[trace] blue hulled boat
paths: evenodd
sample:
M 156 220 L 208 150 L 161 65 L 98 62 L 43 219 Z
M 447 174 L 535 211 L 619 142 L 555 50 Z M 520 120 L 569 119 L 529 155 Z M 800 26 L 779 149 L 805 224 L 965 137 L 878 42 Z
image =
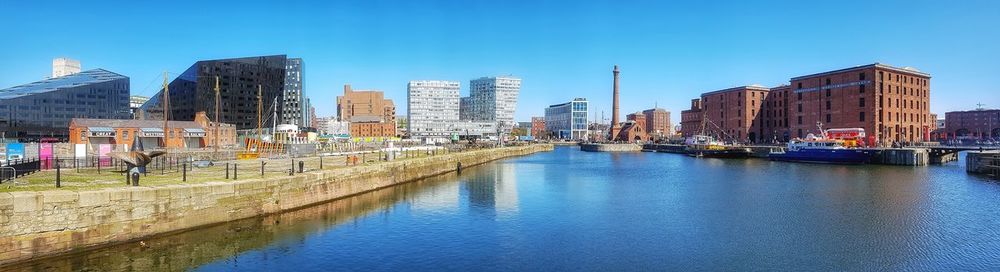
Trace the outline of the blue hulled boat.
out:
M 855 148 L 850 148 L 845 145 L 845 141 L 837 139 L 828 139 L 825 137 L 820 138 L 810 134 L 805 140 L 795 139 L 789 142 L 786 151 L 782 152 L 773 152 L 769 154 L 769 159 L 777 161 L 785 161 L 815 163 L 854 164 L 863 164 L 868 162 L 871 156 L 866 150 Z

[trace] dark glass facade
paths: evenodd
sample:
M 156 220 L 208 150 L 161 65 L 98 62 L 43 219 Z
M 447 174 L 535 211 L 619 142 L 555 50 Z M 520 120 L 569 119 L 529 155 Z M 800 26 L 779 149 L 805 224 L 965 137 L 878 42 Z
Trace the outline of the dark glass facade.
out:
M 23 140 L 32 141 L 47 137 L 67 139 L 69 121 L 73 118 L 130 119 L 129 101 L 130 85 L 128 77 L 102 69 L 94 69 L 70 75 L 45 80 L 0 90 L 0 130 L 5 138 L 19 138 Z
M 283 110 L 283 94 L 286 64 L 287 59 L 285 55 L 267 56 L 201 61 L 197 62 L 168 84 L 170 92 L 170 106 L 171 120 L 192 121 L 197 112 L 204 111 L 210 119 L 215 117 L 215 83 L 218 76 L 220 91 L 220 103 L 219 118 L 221 122 L 236 125 L 238 129 L 256 128 L 258 124 L 258 86 L 261 86 L 263 115 L 266 126 L 270 126 L 272 114 L 276 112 L 280 123 Z M 142 107 L 147 119 L 162 119 L 162 107 L 163 89 L 151 98 Z

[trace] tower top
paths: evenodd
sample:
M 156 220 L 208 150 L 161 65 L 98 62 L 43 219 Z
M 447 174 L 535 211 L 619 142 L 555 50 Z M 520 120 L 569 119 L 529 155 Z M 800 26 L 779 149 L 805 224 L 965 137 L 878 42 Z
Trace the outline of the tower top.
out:
M 614 67 L 614 72 L 619 72 L 619 68 L 617 64 L 615 64 Z

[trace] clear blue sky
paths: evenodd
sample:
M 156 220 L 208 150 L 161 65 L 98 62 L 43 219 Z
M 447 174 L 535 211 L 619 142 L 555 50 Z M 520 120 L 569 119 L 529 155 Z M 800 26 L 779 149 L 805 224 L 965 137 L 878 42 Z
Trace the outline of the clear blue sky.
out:
M 358 89 L 379 89 L 395 100 L 400 114 L 405 114 L 405 85 L 409 80 L 438 79 L 461 81 L 464 96 L 470 79 L 491 75 L 512 74 L 524 78 L 516 118 L 522 121 L 542 114 L 545 106 L 584 96 L 592 101 L 592 112 L 605 111 L 610 119 L 611 65 L 622 66 L 622 113 L 653 107 L 654 103 L 673 112 L 674 121 L 699 93 L 747 84 L 778 85 L 795 76 L 877 62 L 917 68 L 932 75 L 932 112 L 972 109 L 978 103 L 1000 108 L 1000 1 L 827 1 L 823 2 L 687 1 L 678 4 L 665 1 L 410 1 L 173 1 L 26 1 L 0 0 L 0 89 L 42 79 L 50 73 L 51 58 L 64 56 L 81 60 L 85 69 L 104 68 L 131 77 L 133 95 L 154 95 L 164 70 L 179 74 L 197 60 L 279 54 L 306 60 L 305 87 L 320 116 L 334 115 L 334 101 L 346 82 Z

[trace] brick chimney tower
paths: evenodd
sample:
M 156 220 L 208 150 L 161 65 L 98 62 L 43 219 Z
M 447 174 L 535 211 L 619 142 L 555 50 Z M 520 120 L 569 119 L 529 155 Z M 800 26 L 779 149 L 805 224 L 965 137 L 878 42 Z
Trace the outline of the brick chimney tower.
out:
M 621 128 L 621 124 L 619 122 L 619 75 L 620 71 L 617 65 L 614 65 L 613 76 L 613 105 L 611 125 L 611 130 L 609 134 L 609 141 L 616 141 L 620 132 Z

